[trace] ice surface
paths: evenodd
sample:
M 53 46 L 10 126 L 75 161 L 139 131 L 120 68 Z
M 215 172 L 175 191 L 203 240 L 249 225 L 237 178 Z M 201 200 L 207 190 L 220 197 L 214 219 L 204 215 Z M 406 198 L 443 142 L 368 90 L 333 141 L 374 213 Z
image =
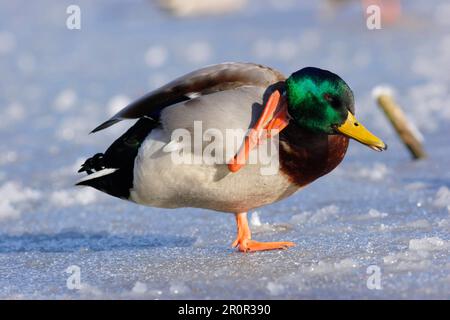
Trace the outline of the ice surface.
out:
M 17 2 L 0 1 L 0 139 L 0 298 L 18 299 L 31 298 L 124 298 L 128 299 L 227 298 L 235 299 L 260 298 L 450 298 L 450 173 L 448 167 L 450 160 L 450 75 L 450 42 L 447 17 L 448 1 L 443 0 L 430 7 L 428 1 L 404 1 L 404 15 L 396 25 L 373 31 L 367 31 L 358 3 L 329 9 L 324 2 L 252 0 L 245 10 L 228 15 L 193 19 L 176 19 L 162 12 L 150 1 L 78 1 L 82 11 L 82 30 L 72 31 L 65 29 L 65 3 L 43 0 L 38 2 L 18 1 L 29 9 L 21 12 L 24 24 L 16 24 Z M 253 238 L 263 241 L 295 241 L 296 247 L 281 251 L 242 254 L 230 247 L 237 231 L 233 215 L 194 209 L 167 210 L 144 207 L 113 198 L 93 190 L 72 186 L 82 176 L 75 173 L 86 158 L 102 151 L 134 122 L 125 121 L 93 136 L 88 134 L 93 128 L 130 101 L 180 75 L 207 64 L 232 60 L 253 61 L 273 66 L 288 74 L 304 66 L 313 65 L 335 71 L 349 83 L 355 93 L 358 119 L 389 144 L 388 152 L 376 153 L 355 142 L 351 143 L 345 160 L 336 170 L 284 201 L 259 209 L 250 215 Z M 414 163 L 373 100 L 372 88 L 385 83 L 395 89 L 396 100 L 424 135 L 429 159 Z M 69 266 L 79 266 L 81 287 L 71 290 L 66 286 Z M 371 290 L 367 285 L 373 265 L 380 269 L 381 290 Z

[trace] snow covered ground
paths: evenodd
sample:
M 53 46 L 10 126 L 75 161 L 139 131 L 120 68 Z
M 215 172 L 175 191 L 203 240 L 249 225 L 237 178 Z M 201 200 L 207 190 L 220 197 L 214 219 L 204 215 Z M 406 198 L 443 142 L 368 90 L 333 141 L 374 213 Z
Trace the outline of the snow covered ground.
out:
M 81 9 L 81 30 L 67 30 L 65 10 L 72 1 L 43 1 L 1 1 L 0 4 L 0 208 L 0 298 L 136 298 L 163 299 L 194 298 L 450 298 L 450 104 L 450 6 L 447 1 L 404 1 L 403 15 L 396 24 L 368 31 L 359 5 L 354 1 L 333 10 L 327 3 L 263 0 L 250 0 L 245 10 L 224 16 L 176 19 L 161 11 L 150 1 L 77 1 Z M 87 157 L 104 150 L 130 123 L 122 124 L 94 135 L 88 135 L 89 131 L 131 100 L 181 74 L 201 66 L 222 61 L 253 61 L 273 66 L 288 74 L 308 64 L 329 69 L 344 77 L 356 94 L 358 118 L 389 144 L 388 152 L 376 153 L 352 141 L 344 163 L 333 172 L 287 200 L 258 210 L 251 218 L 255 239 L 295 241 L 297 246 L 286 251 L 241 254 L 229 247 L 235 236 L 234 218 L 230 215 L 194 209 L 168 210 L 142 207 L 113 198 L 90 189 L 73 188 L 79 164 Z M 396 88 L 396 98 L 424 135 L 430 159 L 413 163 L 374 102 L 370 92 L 378 84 L 388 84 Z M 79 269 L 81 284 L 74 288 L 66 283 L 75 283 Z

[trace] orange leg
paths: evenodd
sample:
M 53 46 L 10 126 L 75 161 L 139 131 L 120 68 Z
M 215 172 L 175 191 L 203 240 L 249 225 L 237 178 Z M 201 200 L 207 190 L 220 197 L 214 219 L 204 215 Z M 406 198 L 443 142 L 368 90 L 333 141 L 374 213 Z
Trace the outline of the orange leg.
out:
M 267 102 L 260 117 L 253 128 L 252 127 L 249 133 L 245 138 L 244 144 L 228 165 L 229 170 L 232 172 L 236 172 L 243 166 L 244 166 L 249 156 L 250 151 L 256 147 L 260 141 L 260 139 L 264 130 L 273 130 L 273 132 L 278 132 L 284 129 L 289 124 L 289 118 L 287 112 L 287 105 L 281 96 L 280 92 L 276 90 L 272 93 Z
M 251 240 L 251 232 L 249 226 L 248 227 L 247 212 L 241 213 L 236 213 L 237 230 L 237 239 L 233 242 L 232 247 L 238 247 L 239 251 L 243 252 L 254 251 L 272 250 L 281 249 L 286 249 L 295 245 L 293 242 L 260 242 Z

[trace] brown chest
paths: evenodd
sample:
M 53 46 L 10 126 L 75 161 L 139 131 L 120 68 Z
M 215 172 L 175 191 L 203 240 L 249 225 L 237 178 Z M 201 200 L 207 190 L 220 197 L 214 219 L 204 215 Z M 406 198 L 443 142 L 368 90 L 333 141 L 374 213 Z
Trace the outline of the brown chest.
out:
M 280 163 L 281 171 L 289 177 L 293 183 L 301 187 L 332 171 L 343 159 L 347 150 L 349 142 L 348 138 L 341 135 L 333 135 L 310 133 L 303 130 L 294 125 L 290 125 L 280 134 Z

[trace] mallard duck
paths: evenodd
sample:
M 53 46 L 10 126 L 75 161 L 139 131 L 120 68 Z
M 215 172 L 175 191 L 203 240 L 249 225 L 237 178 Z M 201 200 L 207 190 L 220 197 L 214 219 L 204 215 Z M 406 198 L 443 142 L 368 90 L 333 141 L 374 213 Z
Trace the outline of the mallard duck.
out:
M 329 71 L 312 67 L 307 67 L 295 72 L 287 78 L 277 70 L 253 63 L 224 63 L 206 67 L 187 74 L 140 98 L 97 127 L 91 132 L 97 132 L 125 119 L 139 119 L 103 153 L 99 153 L 85 161 L 79 172 L 86 171 L 88 175 L 82 178 L 76 185 L 90 186 L 108 194 L 140 204 L 164 208 L 195 207 L 236 214 L 237 237 L 232 246 L 243 252 L 264 250 L 285 249 L 295 245 L 291 242 L 259 242 L 252 239 L 247 217 L 247 211 L 284 199 L 315 180 L 333 170 L 344 158 L 351 137 L 377 151 L 386 149 L 385 143 L 371 133 L 355 118 L 354 97 L 351 89 L 340 77 Z M 207 130 L 217 133 L 215 152 L 223 151 L 222 162 L 197 161 L 196 157 L 208 148 L 205 137 Z M 251 161 L 252 155 L 272 145 L 277 146 L 270 159 L 278 160 L 278 170 L 269 173 L 263 171 L 262 159 Z M 229 141 L 224 143 L 226 130 L 235 130 L 249 133 L 240 137 L 236 148 L 231 152 L 226 151 Z M 175 161 L 174 155 L 190 155 L 191 162 Z M 182 139 L 173 136 L 177 130 L 195 136 Z M 190 144 L 200 137 L 200 147 Z M 195 132 L 198 124 L 202 126 L 202 133 Z

